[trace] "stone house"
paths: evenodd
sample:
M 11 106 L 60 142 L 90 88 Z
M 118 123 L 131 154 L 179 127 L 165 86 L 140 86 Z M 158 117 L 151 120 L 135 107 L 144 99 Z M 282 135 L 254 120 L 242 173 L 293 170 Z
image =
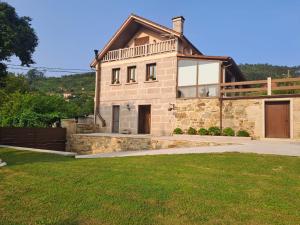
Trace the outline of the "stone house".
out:
M 269 104 L 272 111 L 279 109 L 271 101 L 283 102 L 283 111 L 288 109 L 289 124 L 284 127 L 286 133 L 274 137 L 283 137 L 300 138 L 300 100 L 295 97 L 282 99 L 281 97 L 274 98 L 256 98 L 252 99 L 226 98 L 228 90 L 235 87 L 236 83 L 244 81 L 244 76 L 232 58 L 227 56 L 211 56 L 205 55 L 190 42 L 184 34 L 184 25 L 185 19 L 181 16 L 172 18 L 172 29 L 166 27 L 136 15 L 131 14 L 100 52 L 95 51 L 95 58 L 90 65 L 96 69 L 95 108 L 95 123 L 99 125 L 101 133 L 121 133 L 161 135 L 170 135 L 175 127 L 186 129 L 191 126 L 197 128 L 214 126 L 225 127 L 231 127 L 237 130 L 244 129 L 248 131 L 255 137 L 267 137 L 266 127 L 273 126 L 265 123 L 270 119 L 266 118 L 265 109 Z M 235 84 L 224 91 L 221 86 L 229 82 Z M 269 87 L 267 81 L 264 88 Z M 277 128 L 267 128 L 273 131 Z

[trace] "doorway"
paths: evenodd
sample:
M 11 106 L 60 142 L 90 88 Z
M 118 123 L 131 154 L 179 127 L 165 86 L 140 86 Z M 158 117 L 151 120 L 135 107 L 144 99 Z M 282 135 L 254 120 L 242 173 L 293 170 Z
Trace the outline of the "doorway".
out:
M 290 102 L 288 101 L 268 101 L 270 102 L 265 102 L 265 137 L 268 138 L 290 138 Z
M 138 133 L 141 134 L 150 134 L 151 128 L 151 105 L 139 105 L 138 110 Z
M 120 106 L 118 105 L 114 105 L 112 109 L 112 133 L 119 133 L 119 127 L 120 111 Z

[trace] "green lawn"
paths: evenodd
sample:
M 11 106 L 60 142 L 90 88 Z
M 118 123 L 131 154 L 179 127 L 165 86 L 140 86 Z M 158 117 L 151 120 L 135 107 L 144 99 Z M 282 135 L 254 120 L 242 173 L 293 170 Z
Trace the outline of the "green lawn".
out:
M 7 167 L 0 168 L 0 225 L 37 224 L 81 225 L 136 224 L 146 225 L 152 224 L 178 225 L 197 224 L 281 224 L 300 224 L 300 157 L 266 156 L 262 155 L 233 153 L 221 154 L 176 155 L 96 159 L 76 159 L 54 155 L 17 151 L 12 149 L 0 148 L 0 158 L 9 163 Z

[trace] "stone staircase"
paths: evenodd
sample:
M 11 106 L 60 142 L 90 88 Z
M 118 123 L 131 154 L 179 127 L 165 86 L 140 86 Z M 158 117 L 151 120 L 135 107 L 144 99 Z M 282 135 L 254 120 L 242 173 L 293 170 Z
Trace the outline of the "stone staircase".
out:
M 6 166 L 7 164 L 6 163 L 1 160 L 3 159 L 0 159 L 0 167 Z

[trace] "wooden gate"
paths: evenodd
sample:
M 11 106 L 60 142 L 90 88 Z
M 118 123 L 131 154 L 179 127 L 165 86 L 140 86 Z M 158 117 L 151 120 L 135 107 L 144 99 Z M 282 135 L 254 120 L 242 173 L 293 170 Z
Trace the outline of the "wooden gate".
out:
M 270 138 L 290 138 L 290 102 L 288 101 L 268 101 L 270 102 L 265 102 L 265 137 Z

